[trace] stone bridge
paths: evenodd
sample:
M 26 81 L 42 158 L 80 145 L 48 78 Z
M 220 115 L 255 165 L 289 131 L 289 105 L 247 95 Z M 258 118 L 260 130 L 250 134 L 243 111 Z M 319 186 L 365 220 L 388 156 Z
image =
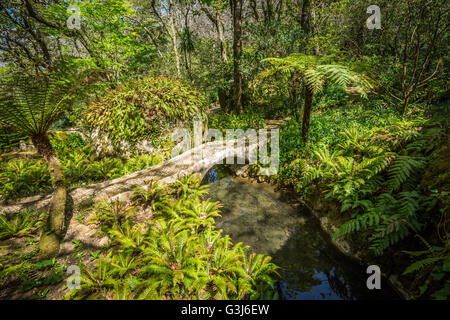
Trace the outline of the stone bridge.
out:
M 161 185 L 171 184 L 181 176 L 196 173 L 202 177 L 216 164 L 221 163 L 228 157 L 237 157 L 243 164 L 258 147 L 264 141 L 253 135 L 249 135 L 233 140 L 215 141 L 203 144 L 187 151 L 162 163 L 125 176 L 104 182 L 90 185 L 86 187 L 74 189 L 68 193 L 69 198 L 73 205 L 75 207 L 87 199 L 93 199 L 94 201 L 119 199 L 124 200 L 129 198 L 133 189 L 138 186 L 145 187 L 152 180 L 157 181 Z M 45 210 L 50 202 L 52 195 L 23 198 L 13 203 L 0 205 L 0 214 L 13 213 L 23 209 L 30 208 L 41 210 Z M 226 147 L 235 144 L 235 147 Z

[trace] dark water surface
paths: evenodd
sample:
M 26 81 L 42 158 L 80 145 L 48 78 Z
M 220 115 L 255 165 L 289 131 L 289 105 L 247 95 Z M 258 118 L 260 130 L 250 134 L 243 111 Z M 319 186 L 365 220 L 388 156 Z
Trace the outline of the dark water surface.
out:
M 331 299 L 336 300 L 347 299 L 400 299 L 382 278 L 381 290 L 369 290 L 366 286 L 367 274 L 364 268 L 338 251 L 330 242 L 329 238 L 322 230 L 313 216 L 292 204 L 270 185 L 253 183 L 246 179 L 229 176 L 217 168 L 212 168 L 205 177 L 204 182 L 209 184 L 209 197 L 214 201 L 220 201 L 223 205 L 221 217 L 216 218 L 216 227 L 231 237 L 234 243 L 241 242 L 250 246 L 252 251 L 272 256 L 272 261 L 280 267 L 279 271 L 281 278 L 277 288 L 282 299 Z

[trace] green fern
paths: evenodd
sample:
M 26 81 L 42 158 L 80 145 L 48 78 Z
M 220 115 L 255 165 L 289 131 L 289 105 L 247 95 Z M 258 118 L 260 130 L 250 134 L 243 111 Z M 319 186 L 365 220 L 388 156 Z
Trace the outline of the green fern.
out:
M 4 239 L 14 237 L 18 237 L 26 235 L 31 233 L 42 227 L 44 223 L 45 213 L 37 213 L 33 211 L 26 211 L 8 215 L 0 215 L 0 239 Z
M 96 209 L 96 220 L 105 222 L 101 227 L 106 231 L 112 242 L 112 247 L 106 256 L 99 255 L 93 271 L 82 264 L 82 288 L 67 295 L 67 299 L 89 298 L 114 299 L 243 299 L 258 297 L 273 298 L 273 288 L 276 266 L 269 262 L 270 258 L 259 255 L 250 255 L 240 242 L 234 246 L 228 236 L 221 237 L 221 231 L 214 230 L 214 219 L 219 213 L 220 204 L 199 198 L 206 192 L 196 177 L 183 177 L 163 191 L 154 183 L 149 190 L 135 190 L 133 203 L 124 203 L 116 202 L 100 205 L 101 210 Z M 151 218 L 143 222 L 136 221 L 132 214 L 128 214 L 127 209 L 143 204 L 154 205 L 155 210 Z M 136 212 L 130 209 L 130 213 Z
M 277 73 L 300 73 L 304 78 L 308 87 L 315 93 L 321 91 L 325 82 L 342 87 L 355 86 L 355 90 L 364 96 L 373 86 L 368 78 L 352 70 L 347 66 L 335 63 L 332 63 L 332 56 L 325 56 L 321 57 L 309 55 L 305 55 L 300 53 L 295 53 L 283 58 L 269 58 L 262 60 L 272 65 L 272 67 L 259 74 L 257 77 L 262 80 Z
M 408 156 L 398 156 L 388 170 L 388 174 L 389 178 L 386 184 L 394 191 L 398 190 L 402 185 L 404 183 L 418 170 L 422 169 L 425 163 L 423 159 L 419 158 L 415 158 Z

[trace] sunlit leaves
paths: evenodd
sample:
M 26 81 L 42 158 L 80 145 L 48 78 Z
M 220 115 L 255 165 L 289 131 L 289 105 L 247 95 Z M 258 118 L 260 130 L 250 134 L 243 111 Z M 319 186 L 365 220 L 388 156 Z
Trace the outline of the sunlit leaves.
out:
M 241 243 L 233 245 L 229 237 L 214 229 L 214 217 L 218 215 L 219 203 L 201 200 L 204 190 L 198 178 L 189 176 L 179 180 L 174 184 L 166 188 L 159 188 L 156 182 L 152 182 L 147 190 L 143 189 L 136 190 L 134 194 L 135 205 L 150 203 L 153 207 L 152 217 L 143 223 L 136 221 L 132 215 L 122 223 L 109 224 L 107 231 L 112 241 L 113 246 L 107 255 L 98 257 L 95 271 L 82 266 L 82 288 L 69 293 L 67 297 L 73 299 L 91 297 L 106 299 L 223 299 L 272 298 L 277 296 L 273 294 L 274 278 L 276 267 L 268 257 L 248 253 L 248 247 L 243 247 Z M 126 209 L 136 212 L 137 208 L 123 204 L 113 203 L 98 211 L 96 220 L 102 217 L 117 217 L 119 212 L 125 215 Z

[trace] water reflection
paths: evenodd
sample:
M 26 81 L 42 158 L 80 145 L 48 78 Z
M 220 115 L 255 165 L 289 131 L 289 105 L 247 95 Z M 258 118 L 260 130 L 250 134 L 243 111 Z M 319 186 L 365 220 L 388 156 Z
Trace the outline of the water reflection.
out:
M 367 275 L 362 267 L 345 257 L 331 244 L 314 219 L 308 214 L 291 205 L 287 200 L 283 198 L 283 194 L 274 190 L 271 186 L 264 184 L 251 183 L 247 180 L 239 178 L 227 176 L 226 172 L 213 169 L 206 175 L 205 182 L 209 184 L 209 196 L 215 201 L 220 201 L 224 206 L 222 210 L 222 216 L 216 219 L 217 228 L 221 229 L 232 238 L 235 243 L 242 242 L 246 245 L 250 245 L 254 252 L 261 253 L 272 256 L 274 263 L 281 267 L 279 271 L 281 277 L 278 288 L 282 299 L 398 299 L 397 295 L 382 280 L 382 290 L 368 290 L 366 286 Z

